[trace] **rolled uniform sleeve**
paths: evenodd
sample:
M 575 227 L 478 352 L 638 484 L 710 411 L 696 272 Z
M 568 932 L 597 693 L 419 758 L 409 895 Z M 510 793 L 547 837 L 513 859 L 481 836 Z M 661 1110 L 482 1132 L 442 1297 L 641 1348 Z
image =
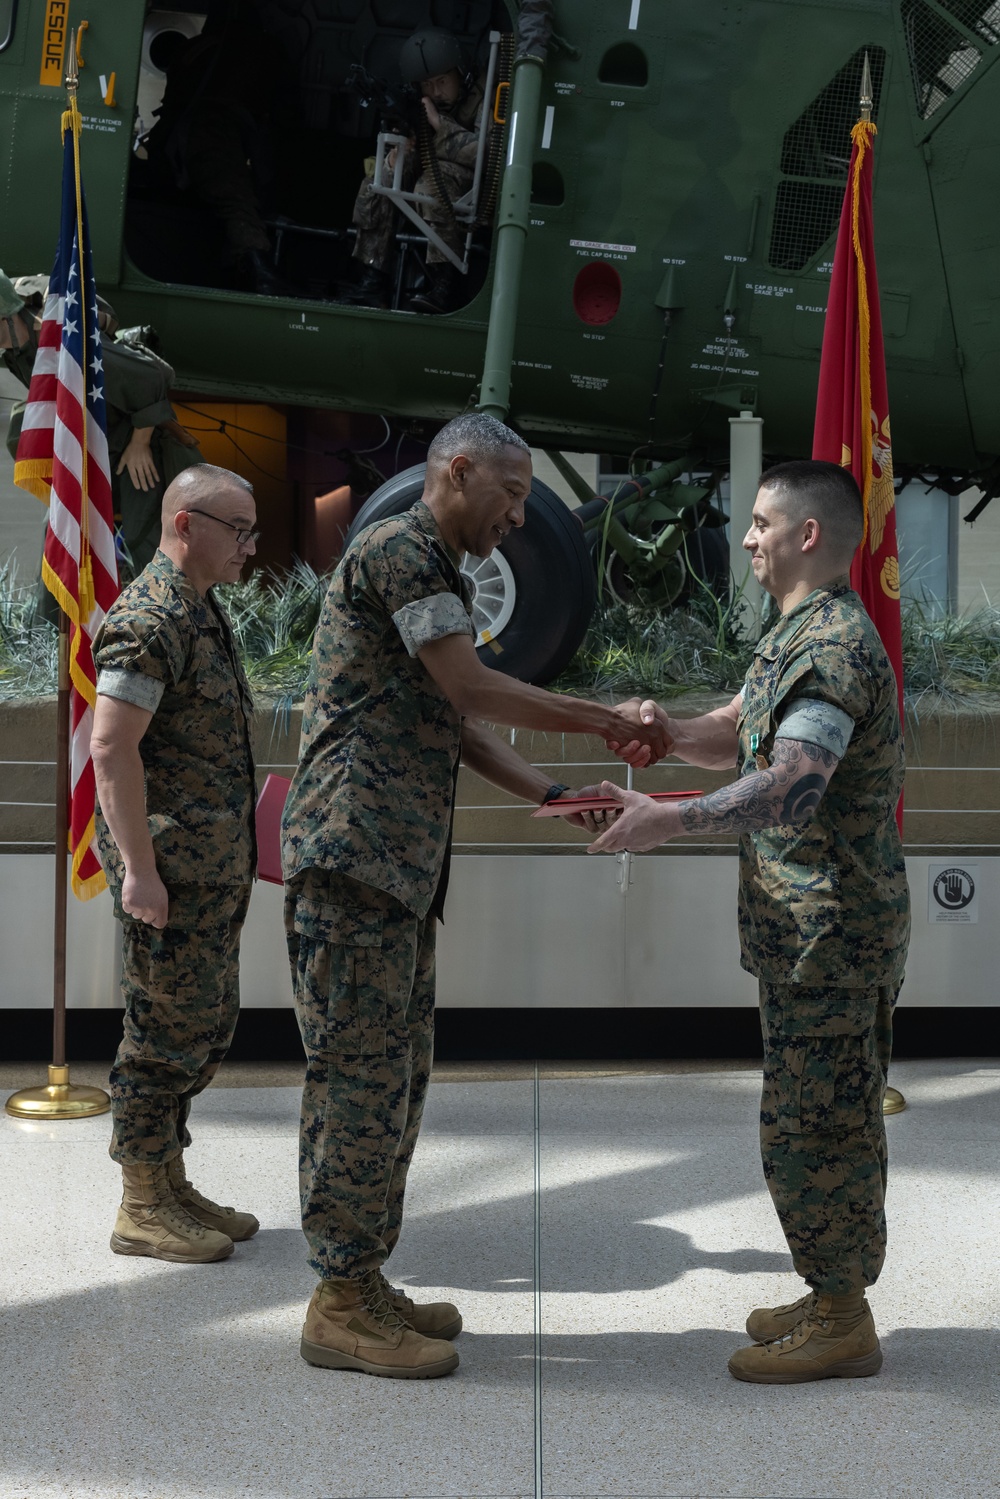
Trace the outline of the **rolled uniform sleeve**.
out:
M 474 638 L 475 633 L 466 603 L 456 590 L 461 584 L 457 561 L 444 552 L 440 544 L 424 534 L 395 535 L 382 546 L 362 547 L 352 589 L 356 603 L 390 616 L 409 655 L 414 658 L 427 644 L 450 635 L 461 634 Z
M 813 744 L 833 754 L 839 759 L 843 758 L 855 728 L 854 718 L 843 709 L 821 699 L 798 697 L 789 703 L 775 731 L 775 739 L 785 738 Z
M 453 592 L 428 597 L 403 606 L 391 615 L 410 657 L 416 657 L 422 649 L 432 642 L 453 634 L 473 635 L 473 629 L 462 601 Z
M 118 667 L 110 667 L 100 671 L 97 683 L 98 694 L 129 703 L 155 714 L 164 693 L 164 682 L 136 671 L 131 671 Z

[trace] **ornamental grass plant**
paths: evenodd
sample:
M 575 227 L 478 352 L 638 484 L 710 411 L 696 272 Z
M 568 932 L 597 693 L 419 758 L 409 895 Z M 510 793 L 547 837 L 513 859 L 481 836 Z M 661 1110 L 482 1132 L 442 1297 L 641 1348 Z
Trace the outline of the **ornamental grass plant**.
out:
M 619 699 L 637 694 L 668 700 L 692 691 L 736 694 L 744 681 L 754 648 L 735 631 L 731 610 L 705 590 L 669 613 L 621 603 L 598 606 L 577 655 L 550 688 L 558 692 Z M 285 711 L 303 696 L 308 676 L 313 637 L 328 579 L 298 561 L 287 573 L 254 572 L 248 580 L 220 589 L 256 699 Z M 907 604 L 902 615 L 905 692 L 911 712 L 937 705 L 968 706 L 1000 694 L 1000 609 L 987 603 L 970 613 L 943 616 L 920 604 Z M 37 584 L 20 577 L 12 560 L 0 565 L 0 701 L 48 695 L 56 690 L 56 630 L 36 617 Z

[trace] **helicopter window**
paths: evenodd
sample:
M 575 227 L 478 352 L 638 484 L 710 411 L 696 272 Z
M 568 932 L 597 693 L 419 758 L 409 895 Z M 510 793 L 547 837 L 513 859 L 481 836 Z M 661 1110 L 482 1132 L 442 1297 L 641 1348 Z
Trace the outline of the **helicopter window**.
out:
M 812 260 L 836 230 L 850 161 L 851 130 L 857 119 L 865 54 L 869 56 L 873 89 L 872 118 L 877 121 L 885 66 L 885 49 L 873 46 L 859 49 L 785 133 L 779 165 L 785 179 L 778 183 L 768 260 L 772 269 L 799 270 Z
M 565 184 L 561 172 L 549 162 L 534 162 L 532 171 L 530 199 L 533 204 L 544 206 L 561 206 L 565 199 Z
M 595 261 L 582 268 L 575 280 L 573 292 L 573 305 L 578 317 L 585 323 L 596 326 L 605 324 L 613 320 L 619 310 L 622 293 L 621 277 L 615 268 L 606 262 Z
M 632 42 L 623 42 L 612 47 L 605 53 L 599 66 L 598 77 L 600 82 L 624 87 L 641 88 L 648 84 L 648 61 L 642 50 Z
M 435 281 L 432 228 L 450 256 L 452 306 L 465 305 L 479 291 L 489 270 L 489 244 L 506 144 L 503 129 L 492 129 L 492 89 L 509 78 L 513 57 L 512 23 L 504 0 L 227 0 L 227 4 L 157 0 L 147 11 L 140 64 L 136 136 L 128 187 L 125 244 L 132 263 L 155 280 L 264 295 L 401 307 Z M 400 47 L 415 31 L 427 25 L 449 29 L 461 45 L 460 94 L 452 103 L 461 129 L 475 137 L 484 118 L 483 135 L 460 160 L 425 160 L 427 124 L 417 87 L 403 88 L 399 70 Z M 443 206 L 440 213 L 420 209 L 412 226 L 393 197 L 375 260 L 357 253 L 359 191 L 371 175 L 381 135 L 400 131 L 422 142 L 405 152 L 407 164 L 396 194 Z M 388 291 L 367 302 L 363 271 L 376 263 Z M 491 75 L 491 99 L 476 110 Z M 418 190 L 421 171 L 434 180 Z M 380 187 L 393 181 L 390 162 Z
M 837 228 L 843 197 L 843 187 L 784 180 L 778 186 L 768 264 L 774 269 L 799 270 L 808 263 Z
M 901 15 L 907 46 L 918 114 L 927 120 L 965 84 L 982 61 L 985 50 L 1000 44 L 1000 3 L 996 0 L 938 0 L 932 5 L 923 0 L 902 0 Z
M 877 123 L 885 61 L 885 49 L 873 47 L 859 50 L 798 118 L 784 136 L 781 157 L 781 172 L 795 177 L 846 179 L 851 151 L 851 130 L 857 119 L 865 51 L 869 54 L 873 89 L 873 118 Z
M 13 36 L 17 7 L 17 0 L 0 0 L 0 51 L 4 50 L 9 44 Z

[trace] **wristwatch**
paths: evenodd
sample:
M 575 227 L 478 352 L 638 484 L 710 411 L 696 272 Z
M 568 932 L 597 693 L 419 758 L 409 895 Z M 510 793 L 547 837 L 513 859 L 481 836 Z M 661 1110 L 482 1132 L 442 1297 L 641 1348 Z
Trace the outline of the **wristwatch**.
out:
M 555 783 L 549 787 L 542 799 L 540 805 L 545 805 L 559 798 L 570 789 L 567 785 Z

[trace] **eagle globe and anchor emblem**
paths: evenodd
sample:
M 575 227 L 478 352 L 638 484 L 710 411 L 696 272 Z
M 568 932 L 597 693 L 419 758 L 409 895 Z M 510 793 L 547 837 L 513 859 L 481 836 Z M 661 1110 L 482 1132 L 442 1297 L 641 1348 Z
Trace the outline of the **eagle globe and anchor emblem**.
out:
M 876 557 L 883 543 L 887 518 L 895 503 L 889 415 L 880 423 L 874 410 L 870 412 L 872 477 L 868 502 L 868 545 L 872 558 Z M 888 598 L 898 602 L 901 595 L 901 583 L 898 556 L 893 552 L 884 559 L 879 575 L 880 586 Z M 852 460 L 851 448 L 846 444 L 842 444 L 841 466 L 850 468 Z

